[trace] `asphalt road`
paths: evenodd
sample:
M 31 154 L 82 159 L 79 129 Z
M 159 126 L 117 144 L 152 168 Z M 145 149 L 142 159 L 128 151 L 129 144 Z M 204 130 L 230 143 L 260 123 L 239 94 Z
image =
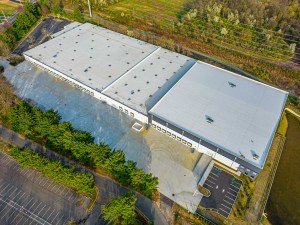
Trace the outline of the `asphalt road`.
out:
M 55 153 L 50 150 L 45 148 L 40 145 L 20 136 L 14 132 L 0 125 L 0 138 L 4 139 L 11 143 L 20 147 L 30 148 L 36 152 L 43 153 L 49 158 L 59 160 L 67 164 L 75 166 L 78 169 L 82 171 L 87 171 L 93 173 L 95 180 L 96 185 L 100 191 L 99 198 L 96 205 L 88 217 L 85 224 L 106 224 L 101 215 L 100 206 L 109 202 L 112 197 L 120 196 L 121 195 L 128 191 L 128 189 L 122 186 L 113 180 L 107 177 L 99 175 L 88 169 L 81 166 L 66 158 Z M 138 199 L 136 205 L 149 219 L 151 221 L 158 225 L 168 225 L 166 219 L 155 204 L 149 199 L 138 193 L 136 193 L 137 199 Z M 10 175 L 10 171 L 6 169 L 6 176 L 9 177 Z
M 70 23 L 70 21 L 63 19 L 56 18 L 50 17 L 46 17 L 28 36 L 28 37 L 12 52 L 16 54 L 21 54 L 26 51 L 48 40 L 52 34 L 57 32 L 61 30 L 65 26 Z

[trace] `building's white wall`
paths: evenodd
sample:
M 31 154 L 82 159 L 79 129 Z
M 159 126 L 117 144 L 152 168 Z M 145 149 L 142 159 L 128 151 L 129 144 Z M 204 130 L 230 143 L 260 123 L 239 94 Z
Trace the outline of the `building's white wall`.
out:
M 189 147 L 193 148 L 201 153 L 203 153 L 210 156 L 217 161 L 218 161 L 232 169 L 236 170 L 239 166 L 239 164 L 215 152 L 209 149 L 202 145 L 192 140 L 188 138 L 183 136 L 183 135 L 178 133 L 167 127 L 160 124 L 155 121 L 152 121 L 152 127 L 161 132 L 183 144 L 187 145 Z
M 73 79 L 54 69 L 30 57 L 26 55 L 24 55 L 26 60 L 32 63 L 37 66 L 43 70 L 45 70 L 54 76 L 68 83 L 86 93 L 104 102 L 113 107 L 138 120 L 143 123 L 148 124 L 148 117 L 116 101 L 107 96 L 106 96 L 99 92 L 94 90 L 87 86 Z
M 99 92 L 94 90 L 87 86 L 75 80 L 36 60 L 24 54 L 26 60 L 30 62 L 44 70 L 46 70 L 51 74 L 60 79 L 66 82 L 88 94 L 100 100 L 130 116 L 145 124 L 148 124 L 148 117 L 122 104 Z M 237 170 L 239 164 L 217 153 L 194 141 L 189 139 L 167 127 L 160 124 L 152 120 L 152 127 L 159 131 L 189 147 L 193 148 L 202 153 L 209 155 L 216 160 L 222 163 L 235 170 Z

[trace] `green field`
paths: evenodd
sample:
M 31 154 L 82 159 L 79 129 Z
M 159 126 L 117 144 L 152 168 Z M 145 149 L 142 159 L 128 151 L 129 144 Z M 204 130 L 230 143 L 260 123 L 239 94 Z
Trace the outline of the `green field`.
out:
M 173 1 L 167 0 L 125 0 L 105 7 L 102 13 L 108 14 L 114 17 L 123 17 L 134 18 L 143 21 L 147 21 L 156 22 L 163 26 L 166 25 L 166 26 L 173 25 L 173 21 L 176 21 L 186 7 L 187 2 L 188 4 L 192 0 L 171 0 Z
M 17 9 L 17 5 L 15 4 L 8 4 L 0 3 L 0 10 L 12 10 L 16 10 Z M 0 11 L 0 12 L 1 13 L 3 12 Z
M 300 138 L 300 121 L 290 114 L 287 113 L 288 124 L 287 137 L 274 181 L 266 208 L 267 216 L 269 220 L 272 224 L 300 224 L 300 210 L 299 206 L 300 202 L 300 178 L 299 164 L 300 158 L 300 146 L 299 142 Z

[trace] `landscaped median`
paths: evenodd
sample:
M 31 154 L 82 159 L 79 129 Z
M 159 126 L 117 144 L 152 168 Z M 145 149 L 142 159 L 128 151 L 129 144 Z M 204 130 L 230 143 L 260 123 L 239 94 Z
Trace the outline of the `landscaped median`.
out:
M 75 130 L 70 122 L 60 122 L 61 118 L 57 111 L 51 110 L 43 111 L 36 107 L 32 107 L 26 101 L 20 101 L 16 106 L 12 108 L 8 114 L 8 125 L 16 132 L 62 155 L 84 166 L 115 179 L 123 185 L 128 187 L 140 193 L 149 198 L 157 191 L 158 179 L 151 174 L 147 174 L 143 170 L 136 168 L 136 162 L 126 160 L 124 152 L 120 150 L 116 150 L 112 149 L 107 145 L 103 143 L 97 144 L 94 143 L 94 139 L 89 132 Z
M 16 146 L 11 148 L 10 155 L 16 159 L 21 167 L 34 169 L 40 172 L 44 175 L 50 178 L 57 183 L 59 183 L 66 187 L 72 188 L 75 191 L 80 194 L 82 194 L 93 199 L 96 194 L 96 189 L 93 175 L 89 173 L 81 172 L 77 170 L 73 167 L 68 165 L 64 165 L 59 161 L 56 160 L 52 161 L 47 158 L 46 157 L 27 149 L 22 149 Z

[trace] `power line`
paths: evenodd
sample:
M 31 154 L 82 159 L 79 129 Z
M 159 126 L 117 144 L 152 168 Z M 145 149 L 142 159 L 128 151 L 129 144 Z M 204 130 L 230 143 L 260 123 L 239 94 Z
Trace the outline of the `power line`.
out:
M 266 51 L 274 54 L 280 56 L 282 56 L 282 58 L 279 57 L 277 58 L 282 60 L 287 56 L 285 55 L 280 53 L 274 52 L 270 50 L 266 49 L 263 49 Z M 239 44 L 239 43 L 245 46 L 250 46 L 250 50 L 249 48 L 247 49 L 251 51 L 251 49 L 251 45 L 241 42 L 240 42 L 230 39 L 222 37 L 222 38 L 226 40 L 230 40 L 232 42 Z M 254 48 L 252 51 L 258 55 L 262 55 L 264 56 L 266 55 L 262 53 L 258 53 L 254 52 L 255 50 Z M 220 36 L 215 34 L 215 36 L 213 33 L 214 37 L 220 37 Z M 296 59 L 298 58 L 290 57 L 290 59 Z M 217 39 L 215 39 L 221 41 L 223 40 Z M 225 43 L 226 43 L 230 44 L 229 43 L 225 41 Z M 210 34 L 212 34 L 211 32 Z
M 253 55 L 253 52 L 255 55 L 255 52 L 251 51 L 252 50 L 246 49 L 249 51 L 245 51 L 245 49 L 242 50 L 244 51 L 241 51 L 235 48 L 229 48 L 223 45 L 221 45 L 215 44 L 218 46 L 224 48 L 230 49 L 230 50 L 246 54 L 247 55 L 251 56 L 255 58 L 262 59 L 268 59 L 273 61 L 284 60 L 280 58 L 275 58 L 267 56 L 263 54 L 257 54 L 257 52 L 256 55 L 260 55 L 264 57 L 265 58 L 260 58 Z M 293 64 L 294 64 L 298 66 L 300 66 L 300 64 L 295 62 L 290 61 L 286 61 Z M 223 44 L 227 44 L 227 45 L 236 47 L 237 46 L 226 42 L 223 42 Z M 209 37 L 210 38 L 214 40 L 216 40 L 220 42 L 220 40 L 218 39 L 213 38 Z M 252 53 L 251 55 L 248 53 Z
M 241 26 L 239 28 L 251 31 L 251 32 L 255 32 L 261 34 L 265 34 L 267 33 L 257 31 L 250 28 L 246 28 Z M 287 46 L 282 43 L 276 42 L 272 40 L 267 41 L 270 43 L 272 43 L 278 45 L 285 46 Z M 168 19 L 161 16 L 155 16 L 163 19 L 175 23 L 173 22 L 178 22 L 174 20 L 168 20 Z M 231 30 L 235 33 L 244 34 L 241 31 L 235 30 Z M 264 41 L 266 41 L 266 39 L 260 37 L 256 37 L 256 39 Z M 150 18 L 152 20 L 155 18 L 147 16 L 142 15 L 144 19 L 145 18 Z M 166 24 L 170 25 L 172 24 L 169 24 L 165 21 L 160 21 L 158 22 Z M 225 21 L 225 23 L 231 25 L 229 26 L 234 26 L 234 24 Z M 295 42 L 300 45 L 300 41 L 291 40 L 294 42 Z M 295 49 L 300 49 L 300 47 L 295 46 Z M 285 35 L 283 34 L 275 33 L 278 35 Z M 203 17 L 208 19 L 208 17 L 203 16 Z M 282 37 L 284 41 L 286 38 Z M 197 25 L 200 26 L 201 24 Z M 213 25 L 217 26 L 214 24 L 213 24 Z M 286 43 L 287 45 L 289 44 L 287 43 Z M 137 18 L 140 19 L 142 18 Z M 262 27 L 261 29 L 263 29 Z M 265 43 L 264 45 L 266 45 Z
M 256 27 L 254 26 L 251 28 L 251 26 L 240 22 L 238 23 L 241 24 L 249 27 L 250 28 L 244 27 L 241 26 L 240 28 L 245 29 L 247 29 L 260 34 L 266 34 L 266 33 L 265 31 L 276 33 L 275 34 L 284 36 L 288 34 L 281 33 L 283 34 L 278 33 L 278 32 L 263 28 L 264 27 Z M 221 17 L 223 19 L 227 21 L 222 21 L 233 26 L 235 25 L 229 20 L 225 18 Z M 293 42 L 300 43 L 300 40 L 298 41 L 282 37 L 286 40 L 288 40 Z M 261 32 L 261 31 L 254 30 L 252 29 L 253 27 L 259 29 L 266 30 Z M 204 16 L 201 17 L 203 18 L 210 19 L 208 18 L 210 17 L 202 15 Z M 292 36 L 295 37 L 300 39 L 300 37 L 296 36 Z
M 279 48 L 275 46 L 273 46 L 263 43 L 256 43 L 255 41 L 251 40 L 246 40 L 242 38 L 238 37 L 234 37 L 239 39 L 240 39 L 240 40 L 253 43 L 257 45 L 258 44 L 265 46 L 267 47 L 265 48 L 272 48 L 277 50 L 284 51 L 288 52 L 288 50 L 286 50 Z M 277 45 L 280 44 L 283 46 L 288 47 L 288 44 L 284 45 L 285 44 L 274 42 L 274 41 L 270 43 L 273 43 Z M 271 53 L 278 55 L 285 56 L 285 55 L 265 49 L 269 52 L 273 52 Z M 205 25 L 200 24 L 197 26 L 202 27 L 204 28 L 204 29 L 203 29 L 199 31 L 204 31 L 205 29 L 205 26 Z M 221 39 L 231 40 L 229 41 L 234 41 L 234 40 L 220 36 L 221 37 L 223 38 Z M 298 56 L 300 56 L 300 53 L 293 52 L 295 53 L 290 53 Z M 237 32 L 241 34 L 241 32 L 237 31 L 233 31 L 232 29 L 233 32 Z M 261 38 L 258 40 L 266 40 Z M 159 21 L 161 22 L 165 22 L 167 24 L 165 21 Z M 296 58 L 298 57 L 294 58 L 294 59 L 298 59 Z M 168 21 L 170 21 L 169 19 Z M 170 25 L 169 23 L 168 25 Z
M 254 26 L 254 25 L 251 27 L 251 25 L 240 22 L 238 23 L 246 26 L 248 26 L 251 30 L 251 28 L 263 29 L 267 31 L 272 32 L 278 34 L 278 33 L 279 32 L 275 31 L 261 27 Z M 296 36 L 288 34 L 282 34 L 284 35 L 297 38 L 298 39 L 300 39 L 300 37 L 298 36 Z M 207 18 L 207 16 L 201 15 L 201 17 Z M 187 8 L 191 10 L 192 9 L 194 8 Z M 221 17 L 224 19 L 227 19 L 223 17 Z M 259 32 L 258 30 L 257 32 Z
M 264 46 L 278 50 L 285 51 L 288 53 L 289 53 L 300 56 L 300 53 L 295 53 L 297 52 L 293 53 L 288 51 L 289 50 L 283 50 L 285 49 L 278 48 L 274 46 L 269 46 L 266 44 L 261 43 L 257 43 L 253 41 L 249 40 L 245 40 L 245 39 L 238 37 L 234 37 L 236 38 L 246 42 L 250 42 L 255 44 L 259 44 Z M 217 34 L 214 34 L 222 38 L 222 39 L 231 40 L 229 41 L 233 41 L 237 42 L 235 40 L 228 38 L 225 37 Z M 275 54 L 282 55 L 281 53 L 273 52 Z M 211 33 L 213 32 L 206 31 L 206 32 Z M 205 28 L 201 30 L 202 32 Z M 269 50 L 267 51 L 271 51 L 271 52 L 273 51 Z M 297 58 L 298 57 L 294 58 L 297 59 Z M 256 48 L 258 48 L 257 46 Z

